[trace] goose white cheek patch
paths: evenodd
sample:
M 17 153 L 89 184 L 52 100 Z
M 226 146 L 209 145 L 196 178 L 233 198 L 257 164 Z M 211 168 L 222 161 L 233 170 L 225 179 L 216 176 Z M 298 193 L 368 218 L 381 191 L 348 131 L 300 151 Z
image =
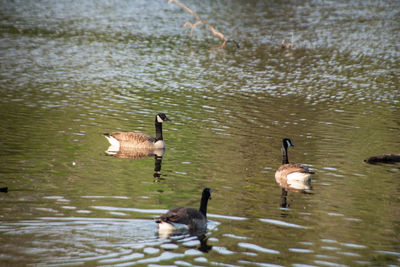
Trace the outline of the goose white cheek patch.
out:
M 157 115 L 157 122 L 162 123 L 163 121 L 159 115 Z

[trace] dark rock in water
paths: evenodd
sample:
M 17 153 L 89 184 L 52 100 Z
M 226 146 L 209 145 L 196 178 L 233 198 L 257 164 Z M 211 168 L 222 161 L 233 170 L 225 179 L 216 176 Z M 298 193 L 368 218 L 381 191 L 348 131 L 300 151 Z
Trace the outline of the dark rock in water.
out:
M 2 192 L 7 193 L 8 191 L 8 187 L 0 187 L 0 192 Z
M 381 155 L 372 156 L 366 159 L 363 161 L 371 164 L 384 163 L 393 163 L 400 162 L 400 154 L 383 154 Z

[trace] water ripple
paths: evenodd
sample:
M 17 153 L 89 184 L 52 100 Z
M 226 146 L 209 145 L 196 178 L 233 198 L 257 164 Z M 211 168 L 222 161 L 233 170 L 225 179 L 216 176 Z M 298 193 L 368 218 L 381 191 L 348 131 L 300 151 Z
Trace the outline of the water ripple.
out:
M 280 254 L 280 252 L 279 251 L 265 248 L 262 247 L 254 244 L 249 243 L 245 243 L 241 242 L 237 244 L 239 245 L 238 246 L 242 248 L 253 250 L 259 252 L 271 254 Z
M 262 222 L 263 222 L 271 224 L 285 227 L 294 228 L 306 229 L 309 228 L 301 225 L 290 223 L 285 222 L 283 221 L 272 219 L 258 219 Z

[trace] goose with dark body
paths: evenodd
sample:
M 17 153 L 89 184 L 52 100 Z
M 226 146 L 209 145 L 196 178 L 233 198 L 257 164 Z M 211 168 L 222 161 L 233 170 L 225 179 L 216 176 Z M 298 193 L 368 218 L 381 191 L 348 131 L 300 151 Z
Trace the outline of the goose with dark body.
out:
M 201 203 L 199 209 L 180 207 L 174 208 L 170 210 L 156 219 L 158 225 L 159 231 L 164 231 L 171 232 L 176 229 L 184 227 L 185 228 L 192 232 L 200 232 L 206 230 L 207 222 L 207 208 L 208 200 L 211 199 L 211 189 L 205 188 L 202 193 Z
M 288 190 L 300 191 L 307 190 L 311 189 L 311 174 L 315 174 L 308 169 L 308 168 L 301 164 L 289 164 L 288 155 L 287 150 L 289 146 L 294 146 L 289 138 L 284 138 L 282 141 L 282 149 L 281 147 L 282 155 L 282 165 L 276 170 L 275 177 L 276 181 L 283 189 Z

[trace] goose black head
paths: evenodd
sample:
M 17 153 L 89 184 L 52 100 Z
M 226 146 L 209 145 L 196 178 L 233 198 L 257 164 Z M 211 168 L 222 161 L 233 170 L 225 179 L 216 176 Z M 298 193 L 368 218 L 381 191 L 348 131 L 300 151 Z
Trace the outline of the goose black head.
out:
M 206 188 L 203 190 L 202 197 L 206 199 L 211 199 L 211 190 L 210 188 Z
M 289 138 L 284 138 L 282 141 L 283 146 L 286 148 L 292 146 L 294 146 Z
M 161 123 L 167 121 L 171 121 L 171 120 L 167 118 L 167 116 L 163 113 L 158 113 L 156 117 L 157 122 Z

